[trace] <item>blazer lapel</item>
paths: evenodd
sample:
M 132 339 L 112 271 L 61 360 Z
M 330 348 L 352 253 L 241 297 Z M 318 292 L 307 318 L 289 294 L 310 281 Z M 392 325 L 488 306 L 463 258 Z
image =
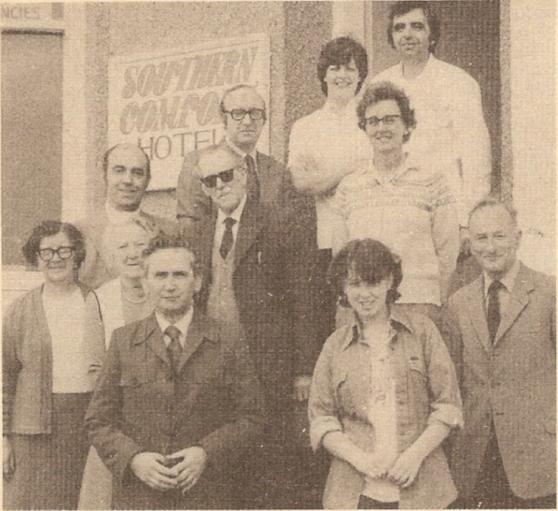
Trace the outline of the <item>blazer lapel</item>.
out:
M 158 325 L 154 312 L 148 319 L 146 323 L 145 337 L 145 341 L 149 347 L 153 350 L 158 357 L 170 367 L 171 366 L 166 347 L 163 337 L 163 333 Z M 138 339 L 138 343 L 143 340 Z
M 204 340 L 206 338 L 211 338 L 207 331 L 206 325 L 199 313 L 194 308 L 194 314 L 186 336 L 184 347 L 179 363 L 178 372 L 180 372 L 189 359 L 197 350 Z
M 471 321 L 480 340 L 485 349 L 489 352 L 492 348 L 488 328 L 484 300 L 483 279 L 482 275 L 472 283 L 469 290 L 468 311 Z
M 529 302 L 529 293 L 535 289 L 533 278 L 528 269 L 522 263 L 515 282 L 515 283 L 510 295 L 508 304 L 503 312 L 500 324 L 494 341 L 495 345 L 509 329 L 515 321 L 519 315 Z
M 235 246 L 234 263 L 235 269 L 236 269 L 246 254 L 248 250 L 254 243 L 262 227 L 263 223 L 261 216 L 261 211 L 258 204 L 251 201 L 247 200 L 241 217 Z

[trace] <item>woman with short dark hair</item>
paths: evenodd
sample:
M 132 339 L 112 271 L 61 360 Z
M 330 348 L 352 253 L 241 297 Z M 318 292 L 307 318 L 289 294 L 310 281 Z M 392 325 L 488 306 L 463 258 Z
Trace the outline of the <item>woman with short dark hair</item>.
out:
M 323 446 L 333 457 L 323 500 L 326 509 L 363 509 L 415 508 L 438 509 L 445 507 L 454 500 L 456 492 L 441 445 L 451 429 L 463 425 L 461 403 L 456 374 L 446 347 L 433 323 L 426 316 L 401 311 L 394 302 L 399 298 L 398 287 L 403 277 L 400 263 L 385 245 L 375 240 L 365 239 L 352 241 L 335 256 L 329 271 L 330 282 L 339 294 L 340 303 L 352 311 L 352 321 L 335 331 L 326 342 L 315 368 L 309 402 L 310 436 L 315 451 Z
M 34 229 L 23 249 L 27 262 L 43 273 L 44 283 L 13 302 L 5 315 L 3 323 L 3 443 L 4 509 L 76 509 L 84 464 L 89 446 L 84 428 L 84 417 L 94 386 L 94 379 L 90 354 L 95 350 L 84 343 L 83 330 L 86 290 L 77 280 L 77 272 L 86 255 L 83 238 L 79 230 L 70 224 L 57 221 L 45 221 Z
M 300 225 L 308 231 L 306 237 L 315 248 L 316 270 L 310 278 L 315 289 L 313 293 L 316 302 L 313 306 L 320 320 L 316 326 L 318 343 L 322 344 L 335 328 L 335 299 L 326 283 L 325 275 L 331 259 L 333 233 L 339 220 L 331 205 L 334 192 L 341 179 L 361 166 L 369 157 L 369 144 L 364 134 L 358 127 L 356 113 L 356 96 L 368 74 L 368 64 L 366 51 L 362 45 L 350 37 L 339 37 L 330 41 L 322 48 L 317 67 L 317 74 L 325 100 L 324 106 L 309 115 L 298 119 L 292 127 L 289 143 L 289 158 L 288 165 L 294 186 L 304 197 Z M 300 385 L 294 390 L 300 401 L 307 399 L 310 379 L 306 376 Z

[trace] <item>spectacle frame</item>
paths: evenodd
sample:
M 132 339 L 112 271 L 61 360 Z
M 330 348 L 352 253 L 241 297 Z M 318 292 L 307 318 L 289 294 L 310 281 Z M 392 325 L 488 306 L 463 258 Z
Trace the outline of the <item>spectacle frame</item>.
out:
M 218 173 L 210 175 L 200 178 L 200 180 L 205 186 L 209 188 L 213 188 L 217 186 L 217 179 L 219 178 L 224 184 L 232 181 L 234 177 L 234 168 L 231 168 Z
M 400 115 L 392 114 L 390 115 L 386 115 L 380 118 L 374 116 L 365 118 L 366 123 L 370 126 L 378 126 L 382 121 L 386 125 L 391 125 L 395 124 L 396 120 L 402 116 Z
M 57 249 L 46 248 L 38 250 L 38 254 L 41 260 L 46 262 L 52 260 L 56 253 L 61 260 L 66 260 L 70 258 L 74 252 L 75 248 L 76 247 L 62 246 Z
M 230 111 L 224 110 L 224 113 L 230 114 L 232 119 L 236 121 L 242 121 L 246 115 L 249 115 L 250 119 L 254 121 L 260 120 L 265 117 L 265 111 L 262 109 L 255 108 L 250 110 L 238 109 L 234 109 Z

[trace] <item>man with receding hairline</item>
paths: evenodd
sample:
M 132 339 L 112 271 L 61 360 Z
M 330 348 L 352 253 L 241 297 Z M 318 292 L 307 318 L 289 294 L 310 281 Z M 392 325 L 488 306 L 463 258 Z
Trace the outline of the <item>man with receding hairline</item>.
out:
M 450 299 L 444 315 L 444 335 L 455 365 L 462 394 L 465 426 L 454 436 L 449 466 L 460 497 L 452 506 L 459 509 L 496 508 L 556 508 L 556 283 L 554 278 L 528 268 L 516 258 L 521 236 L 514 209 L 490 197 L 478 203 L 469 214 L 469 228 L 472 253 L 482 268 L 481 276 L 455 293 Z
M 116 225 L 126 224 L 134 218 L 142 218 L 153 230 L 173 234 L 178 233 L 178 228 L 172 221 L 146 213 L 140 207 L 151 176 L 149 158 L 140 147 L 126 143 L 120 143 L 108 149 L 103 156 L 102 169 L 102 178 L 106 188 L 106 201 L 104 207 L 88 217 L 74 223 L 83 233 L 86 241 L 86 258 L 79 271 L 80 280 L 93 289 L 118 276 L 118 272 L 111 260 L 111 247 L 105 242 L 110 236 L 110 230 Z
M 273 158 L 258 151 L 256 146 L 267 119 L 266 105 L 264 100 L 254 87 L 242 84 L 233 87 L 225 92 L 219 107 L 225 130 L 225 136 L 219 146 L 228 147 L 245 160 L 248 173 L 247 193 L 255 200 L 271 204 L 282 204 L 290 187 L 290 177 L 284 166 Z M 209 149 L 205 148 L 188 153 L 184 159 L 177 186 L 177 218 L 183 228 L 187 230 L 193 228 L 194 224 L 216 210 L 210 198 L 203 193 L 199 180 L 195 175 L 195 171 L 199 156 Z
M 262 394 L 251 361 L 239 342 L 217 328 L 217 324 L 205 317 L 194 303 L 194 295 L 200 290 L 202 279 L 199 265 L 190 246 L 177 237 L 160 236 L 151 241 L 146 251 L 147 284 L 155 305 L 155 312 L 146 318 L 115 330 L 103 368 L 86 416 L 90 439 L 114 477 L 112 506 L 116 509 L 227 509 L 236 490 L 232 485 L 236 467 L 251 445 L 259 443 L 264 423 Z

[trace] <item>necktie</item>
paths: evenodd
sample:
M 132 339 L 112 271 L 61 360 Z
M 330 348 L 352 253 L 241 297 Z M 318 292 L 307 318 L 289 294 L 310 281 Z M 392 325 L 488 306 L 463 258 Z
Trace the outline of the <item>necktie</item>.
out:
M 225 260 L 234 242 L 232 228 L 236 221 L 236 220 L 228 216 L 224 221 L 225 225 L 225 231 L 224 231 L 221 243 L 220 250 L 221 257 Z
M 248 196 L 255 201 L 259 201 L 260 197 L 260 186 L 259 179 L 257 174 L 254 160 L 252 156 L 248 154 L 245 158 L 246 165 L 247 169 L 247 184 Z
M 179 340 L 180 331 L 176 326 L 171 325 L 165 330 L 165 334 L 171 339 L 171 341 L 167 348 L 168 355 L 171 363 L 172 368 L 175 374 L 178 372 L 178 369 L 182 352 L 182 347 Z
M 495 338 L 500 322 L 500 315 L 499 290 L 505 287 L 501 282 L 496 280 L 491 283 L 488 290 L 487 321 L 491 343 L 494 343 Z

